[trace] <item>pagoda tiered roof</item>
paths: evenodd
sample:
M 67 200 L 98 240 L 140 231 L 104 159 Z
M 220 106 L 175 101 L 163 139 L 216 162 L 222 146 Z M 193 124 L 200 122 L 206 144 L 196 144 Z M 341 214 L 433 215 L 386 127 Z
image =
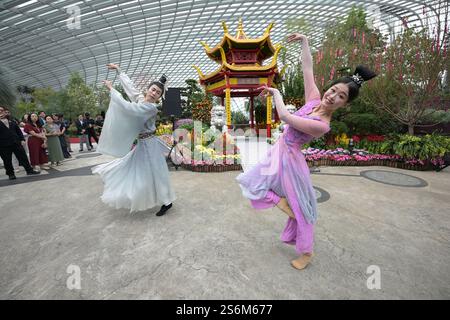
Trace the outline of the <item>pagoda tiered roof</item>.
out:
M 279 44 L 273 45 L 270 39 L 270 32 L 274 23 L 269 24 L 262 36 L 254 39 L 248 38 L 243 28 L 242 20 L 240 19 L 236 34 L 234 36 L 229 33 L 226 23 L 222 22 L 224 33 L 222 40 L 214 48 L 210 48 L 205 42 L 200 42 L 203 46 L 208 57 L 219 64 L 218 69 L 205 75 L 197 66 L 193 66 L 198 72 L 201 84 L 207 84 L 216 82 L 224 78 L 224 72 L 230 76 L 243 77 L 255 77 L 260 76 L 267 77 L 278 74 L 277 65 L 277 59 L 282 46 Z M 268 64 L 264 65 L 264 61 L 270 58 L 273 58 Z

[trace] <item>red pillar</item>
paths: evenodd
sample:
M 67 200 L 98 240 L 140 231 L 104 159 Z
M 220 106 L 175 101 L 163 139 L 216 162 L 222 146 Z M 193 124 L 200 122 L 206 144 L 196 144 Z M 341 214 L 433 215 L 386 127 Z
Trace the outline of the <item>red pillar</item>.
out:
M 255 126 L 254 121 L 254 96 L 251 96 L 250 99 L 250 123 L 251 129 L 254 129 Z
M 275 109 L 274 107 L 275 111 L 274 109 L 275 115 L 274 114 L 275 119 L 275 123 L 279 122 L 280 121 L 276 107 Z

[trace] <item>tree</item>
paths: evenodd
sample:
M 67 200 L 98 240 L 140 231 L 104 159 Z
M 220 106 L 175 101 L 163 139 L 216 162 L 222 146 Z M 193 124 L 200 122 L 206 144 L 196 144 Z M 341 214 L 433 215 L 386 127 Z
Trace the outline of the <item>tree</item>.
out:
M 376 59 L 383 50 L 385 39 L 378 30 L 369 28 L 366 21 L 366 14 L 364 9 L 353 6 L 345 20 L 340 22 L 333 23 L 326 28 L 324 38 L 318 50 L 314 55 L 314 71 L 316 83 L 320 91 L 324 91 L 332 81 L 344 75 L 348 75 L 355 69 L 357 65 L 363 64 L 373 68 L 377 63 Z
M 86 112 L 95 113 L 99 110 L 96 109 L 97 103 L 96 97 L 92 88 L 86 85 L 83 79 L 79 73 L 72 73 L 70 77 L 69 82 L 66 88 L 66 92 L 67 98 L 64 105 L 64 114 L 68 115 L 71 119 L 75 117 L 80 114 L 84 114 Z
M 440 46 L 438 42 L 440 35 L 430 36 L 427 30 L 416 31 L 405 27 L 403 32 L 397 36 L 394 42 L 386 48 L 384 52 L 378 56 L 381 74 L 373 81 L 368 99 L 382 110 L 390 115 L 399 122 L 408 126 L 409 135 L 414 135 L 414 127 L 420 123 L 424 117 L 430 117 L 430 110 L 441 110 L 448 106 L 449 101 L 445 91 L 442 79 L 443 73 L 448 68 L 450 60 L 445 47 Z M 444 39 L 449 36 L 446 29 L 445 32 Z
M 181 90 L 181 96 L 186 98 L 186 101 L 182 105 L 182 115 L 184 118 L 188 118 L 192 116 L 192 112 L 194 107 L 199 103 L 205 99 L 205 94 L 200 86 L 199 86 L 197 81 L 193 79 L 188 79 L 184 82 L 186 82 L 187 86 Z
M 297 65 L 288 71 L 285 75 L 285 81 L 283 82 L 282 89 L 283 94 L 285 103 L 294 105 L 298 108 L 304 104 L 304 85 L 303 74 L 301 68 L 301 66 L 297 64 Z
M 19 119 L 21 119 L 24 114 L 37 111 L 36 110 L 36 104 L 33 102 L 28 102 L 20 100 L 15 104 L 15 106 L 13 112 L 12 111 L 13 116 Z
M 264 125 L 265 128 L 266 123 L 267 111 L 267 107 L 264 100 L 259 97 L 255 97 L 254 100 L 254 113 L 255 117 L 254 120 L 256 124 Z M 250 107 L 250 101 L 246 101 L 245 104 L 245 108 L 247 112 L 248 113 L 249 113 Z
M 281 54 L 281 61 L 283 65 L 282 73 L 284 72 L 283 76 L 284 80 L 281 89 L 286 104 L 291 104 L 300 107 L 304 104 L 304 86 L 303 75 L 300 60 L 299 62 L 298 50 L 294 50 L 300 45 L 297 43 L 283 43 L 283 50 Z M 293 18 L 287 20 L 285 24 L 288 34 L 298 32 L 306 35 L 310 33 L 311 28 L 304 18 Z
M 57 113 L 61 113 L 63 109 L 61 102 L 62 97 L 61 94 L 50 87 L 44 88 L 35 88 L 32 93 L 32 95 L 38 109 L 46 112 L 46 114 Z
M 33 87 L 29 87 L 25 85 L 20 85 L 18 86 L 17 87 L 17 91 L 19 94 L 20 100 L 24 102 L 34 102 L 34 99 L 32 95 L 34 89 Z

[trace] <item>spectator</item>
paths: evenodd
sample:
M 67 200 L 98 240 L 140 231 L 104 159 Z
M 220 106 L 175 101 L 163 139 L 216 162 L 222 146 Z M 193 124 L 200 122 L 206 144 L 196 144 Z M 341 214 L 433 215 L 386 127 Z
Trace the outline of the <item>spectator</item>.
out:
M 36 113 L 31 113 L 28 119 L 28 123 L 24 127 L 25 132 L 29 134 L 28 142 L 28 146 L 30 158 L 30 162 L 32 166 L 34 166 L 36 170 L 44 169 L 46 170 L 50 168 L 44 164 L 48 163 L 48 158 L 45 152 L 46 145 L 47 139 L 38 116 Z
M 60 115 L 58 114 L 53 114 L 53 118 L 54 124 L 58 126 L 60 133 L 58 137 L 60 143 L 64 158 L 71 158 L 71 156 L 67 148 L 67 144 L 65 139 L 64 137 L 66 130 L 66 128 L 63 122 L 61 121 L 60 120 Z
M 28 133 L 25 132 L 24 129 L 26 122 L 25 118 L 26 119 L 28 119 L 28 114 L 25 114 L 22 118 L 19 124 L 19 128 L 21 131 L 24 138 L 25 143 L 22 143 L 22 145 L 27 156 L 27 159 L 29 159 L 29 152 L 27 142 L 28 144 Z M 12 161 L 15 173 L 16 172 L 20 172 L 20 166 L 22 165 L 15 155 L 13 152 L 13 154 Z
M 60 114 L 60 120 L 63 125 L 64 125 L 65 129 L 64 134 L 63 136 L 66 142 L 68 153 L 73 152 L 71 148 L 71 144 L 69 135 L 68 134 L 68 130 L 70 126 L 71 122 L 70 120 L 65 120 L 63 114 Z
M 38 174 L 39 172 L 34 171 L 29 162 L 22 145 L 26 142 L 25 141 L 21 131 L 16 123 L 6 118 L 8 108 L 0 106 L 0 156 L 3 160 L 6 173 L 9 177 L 10 181 L 16 179 L 12 162 L 12 154 L 14 153 L 20 163 L 26 170 L 28 175 L 34 174 Z
M 47 138 L 47 145 L 49 161 L 51 162 L 51 165 L 55 165 L 59 166 L 64 159 L 64 155 L 62 150 L 60 141 L 59 136 L 61 136 L 60 126 L 55 123 L 52 116 L 48 115 L 45 120 L 46 120 L 46 124 L 43 128 L 45 129 L 45 133 Z
M 87 122 L 88 125 L 86 130 L 88 135 L 88 142 L 92 150 L 93 146 L 91 140 L 92 137 L 98 145 L 98 138 L 96 134 L 94 126 L 95 126 L 95 120 L 90 118 L 90 115 L 87 111 L 85 114 L 85 118 Z
M 46 123 L 45 119 L 46 117 L 46 113 L 43 111 L 39 111 L 39 120 L 41 124 L 41 127 L 45 125 Z
M 101 132 L 103 125 L 104 121 L 102 116 L 103 115 L 99 114 L 96 116 L 95 125 L 96 132 L 99 136 L 101 133 Z
M 75 124 L 77 128 L 77 134 L 80 140 L 80 147 L 79 152 L 82 152 L 83 150 L 83 143 L 85 143 L 88 150 L 89 152 L 91 149 L 91 148 L 87 141 L 88 137 L 86 129 L 87 127 L 87 122 L 83 117 L 82 115 L 79 115 L 78 119 L 75 122 Z

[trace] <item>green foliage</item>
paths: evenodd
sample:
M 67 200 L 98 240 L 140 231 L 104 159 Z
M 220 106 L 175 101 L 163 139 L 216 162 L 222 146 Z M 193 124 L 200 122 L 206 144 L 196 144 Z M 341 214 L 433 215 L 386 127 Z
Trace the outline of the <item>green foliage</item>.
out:
M 366 14 L 363 8 L 353 6 L 347 17 L 342 21 L 329 25 L 326 29 L 323 41 L 314 57 L 315 62 L 314 69 L 317 85 L 321 91 L 328 87 L 329 83 L 334 80 L 353 71 L 357 65 L 362 64 L 370 66 L 375 66 L 376 53 L 381 53 L 384 45 L 384 40 L 379 31 L 371 29 L 367 26 L 366 19 Z
M 424 124 L 431 123 L 449 123 L 450 121 L 450 109 L 446 110 L 445 110 L 426 109 L 422 118 L 423 119 L 420 119 L 419 123 L 426 123 Z
M 43 108 L 43 110 L 47 112 L 48 110 L 49 105 L 52 99 L 56 94 L 56 92 L 53 88 L 49 87 L 45 87 L 47 88 L 35 88 L 32 93 L 34 100 L 39 107 Z
M 317 139 L 312 140 L 309 144 L 310 147 L 318 149 L 326 149 L 326 144 L 325 137 L 323 136 Z
M 33 102 L 18 101 L 15 106 L 13 114 L 13 116 L 20 119 L 21 118 L 22 118 L 24 114 L 36 111 L 36 104 Z
M 205 99 L 205 100 L 198 102 L 193 106 L 191 111 L 192 113 L 192 118 L 193 120 L 201 121 L 204 123 L 208 123 L 208 125 L 211 121 L 211 114 L 212 104 L 211 100 L 209 100 Z
M 75 137 L 77 134 L 77 130 L 78 132 L 77 128 L 75 124 L 75 122 L 72 122 L 68 129 L 67 130 L 69 135 Z
M 408 134 L 414 134 L 414 127 L 424 121 L 429 109 L 439 110 L 444 108 L 448 101 L 443 84 L 440 80 L 443 72 L 450 64 L 450 57 L 442 48 L 437 46 L 436 39 L 448 38 L 448 33 L 431 35 L 427 29 L 414 29 L 405 28 L 403 32 L 397 35 L 393 43 L 387 47 L 384 53 L 377 55 L 376 60 L 380 75 L 371 82 L 368 98 L 373 104 L 389 114 L 399 122 L 408 126 Z
M 102 85 L 103 86 L 95 86 L 93 90 L 94 90 L 94 94 L 96 97 L 97 102 L 97 106 L 100 111 L 105 111 L 108 109 L 110 101 L 110 92 L 107 87 Z
M 443 157 L 446 152 L 450 152 L 450 138 L 436 134 L 429 134 L 422 136 L 412 136 L 408 134 L 403 134 L 401 135 L 394 135 L 382 142 L 371 142 L 364 139 L 360 141 L 357 145 L 358 148 L 365 149 L 370 153 L 377 154 L 396 154 L 406 159 L 416 159 L 425 160 L 439 157 Z
M 388 139 L 382 142 L 372 141 L 368 141 L 367 139 L 363 139 L 358 143 L 354 146 L 358 149 L 364 149 L 368 152 L 372 154 L 395 154 L 394 149 L 394 145 L 396 144 L 396 140 L 394 139 Z
M 417 158 L 421 160 L 431 159 L 437 157 L 442 157 L 446 151 L 450 151 L 450 139 L 445 137 L 433 134 L 434 135 L 426 135 L 422 137 L 413 136 L 409 135 L 403 135 L 399 136 L 399 141 L 394 146 L 394 152 L 399 155 L 405 158 Z
M 188 123 L 179 126 L 178 129 L 184 129 L 190 132 L 192 132 L 194 129 L 194 123 Z M 209 125 L 206 123 L 202 122 L 202 132 L 204 132 L 208 130 L 209 129 Z
M 340 135 L 344 133 L 347 134 L 349 130 L 348 127 L 345 122 L 336 120 L 331 122 L 331 134 L 336 135 Z
M 249 120 L 246 114 L 245 115 L 242 111 L 238 110 L 239 111 L 232 111 L 231 114 L 232 123 L 237 124 L 248 124 L 249 122 Z
M 98 111 L 96 108 L 97 102 L 96 97 L 92 88 L 86 85 L 79 73 L 72 73 L 70 77 L 69 82 L 66 88 L 66 92 L 67 98 L 66 103 L 64 107 L 64 114 L 70 118 L 74 118 L 83 113 L 88 112 L 94 115 Z
M 198 103 L 202 102 L 205 98 L 205 94 L 195 79 L 188 79 L 184 82 L 186 82 L 187 86 L 181 90 L 181 97 L 185 97 L 186 101 L 182 105 L 182 118 L 188 118 L 192 117 L 192 110 Z
M 381 111 L 368 101 L 365 98 L 366 91 L 361 91 L 361 98 L 353 102 L 345 109 L 338 110 L 335 114 L 336 118 L 346 123 L 349 129 L 348 135 L 363 135 L 374 134 L 383 135 L 395 132 L 399 132 L 402 130 L 402 126 L 389 114 Z
M 255 118 L 254 120 L 256 124 L 265 124 L 267 119 L 266 120 L 267 114 L 267 108 L 265 102 L 263 102 L 261 98 L 257 97 L 259 98 L 254 98 L 254 112 Z M 248 113 L 250 110 L 250 102 L 246 100 L 245 104 L 245 108 Z
M 290 98 L 300 98 L 304 97 L 304 83 L 302 71 L 299 65 L 291 69 L 286 73 L 285 77 L 285 81 L 283 82 L 282 89 L 284 98 L 287 100 Z

